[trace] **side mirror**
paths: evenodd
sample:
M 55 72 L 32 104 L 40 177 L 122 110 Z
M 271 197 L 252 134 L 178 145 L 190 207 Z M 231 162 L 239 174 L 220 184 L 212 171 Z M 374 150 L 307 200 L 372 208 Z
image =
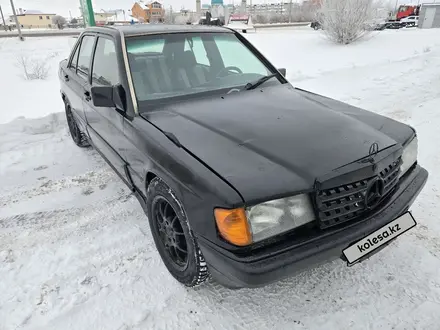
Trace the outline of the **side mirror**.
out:
M 278 70 L 285 78 L 286 74 L 286 68 L 279 68 Z
M 125 91 L 121 84 L 118 84 L 113 86 L 93 86 L 91 89 L 91 94 L 94 106 L 99 107 L 115 107 L 119 111 L 126 112 L 126 98 Z
M 113 101 L 113 86 L 95 86 L 91 88 L 91 94 L 94 106 L 99 107 L 115 107 L 115 103 Z

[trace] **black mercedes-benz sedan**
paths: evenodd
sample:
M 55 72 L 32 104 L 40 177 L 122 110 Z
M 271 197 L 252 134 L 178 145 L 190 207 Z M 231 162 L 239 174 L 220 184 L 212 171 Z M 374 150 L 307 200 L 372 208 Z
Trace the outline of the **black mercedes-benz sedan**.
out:
M 170 273 L 185 286 L 199 285 L 210 275 L 225 286 L 234 288 L 260 286 L 337 258 L 351 265 L 364 260 L 416 225 L 409 208 L 427 181 L 428 173 L 417 162 L 418 143 L 415 130 L 409 126 L 386 117 L 294 87 L 285 79 L 285 70 L 276 68 L 240 34 L 223 27 L 184 25 L 139 25 L 86 29 L 80 36 L 69 58 L 60 63 L 59 76 L 68 124 L 73 141 L 80 147 L 92 145 L 102 156 L 137 197 L 146 213 L 157 249 Z

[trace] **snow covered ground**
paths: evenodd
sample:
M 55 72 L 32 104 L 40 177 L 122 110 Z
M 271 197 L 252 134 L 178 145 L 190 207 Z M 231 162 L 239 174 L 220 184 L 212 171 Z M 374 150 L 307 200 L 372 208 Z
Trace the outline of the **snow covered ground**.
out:
M 21 116 L 34 119 L 19 118 L 0 127 L 0 329 L 79 329 L 125 329 L 437 329 L 440 321 L 440 224 L 436 207 L 440 200 L 440 180 L 434 171 L 440 167 L 439 147 L 440 133 L 440 41 L 437 30 L 416 30 L 384 31 L 372 35 L 370 40 L 347 46 L 331 45 L 316 31 L 287 29 L 247 34 L 248 38 L 279 67 L 286 67 L 289 79 L 295 85 L 384 114 L 415 126 L 419 135 L 419 160 L 431 173 L 428 183 L 411 210 L 419 225 L 367 261 L 350 268 L 337 261 L 261 289 L 231 291 L 212 282 L 195 289 L 185 289 L 169 275 L 156 252 L 146 219 L 137 201 L 94 150 L 76 148 L 67 133 L 57 79 L 57 62 L 69 53 L 69 37 L 30 38 L 24 43 L 14 40 L 0 39 L 0 105 L 0 124 Z M 14 64 L 19 54 L 42 58 L 50 57 L 51 73 L 46 81 L 25 81 L 19 76 L 21 72 Z

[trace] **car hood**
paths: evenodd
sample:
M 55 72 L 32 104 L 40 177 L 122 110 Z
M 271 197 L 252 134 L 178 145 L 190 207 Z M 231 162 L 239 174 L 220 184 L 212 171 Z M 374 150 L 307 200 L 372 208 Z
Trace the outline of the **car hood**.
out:
M 371 145 L 376 142 L 381 150 L 402 143 L 413 134 L 411 128 L 388 118 L 317 95 L 296 89 L 287 84 L 279 86 L 230 94 L 220 97 L 185 102 L 164 107 L 157 111 L 143 114 L 143 117 L 162 130 L 175 136 L 183 147 L 211 169 L 231 184 L 241 195 L 245 202 L 251 204 L 288 195 L 292 193 L 310 191 L 318 177 L 328 174 L 334 170 L 368 156 Z

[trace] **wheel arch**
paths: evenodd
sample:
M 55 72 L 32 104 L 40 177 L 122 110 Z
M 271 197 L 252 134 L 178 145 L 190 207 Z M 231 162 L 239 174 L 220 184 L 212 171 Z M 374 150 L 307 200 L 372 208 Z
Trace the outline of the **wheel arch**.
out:
M 64 103 L 70 103 L 66 94 L 64 91 L 61 91 L 61 97 Z
M 161 171 L 154 171 L 153 169 L 147 170 L 145 181 L 145 196 L 147 196 L 148 189 L 152 181 L 157 178 L 163 182 L 164 182 L 166 186 L 170 189 L 170 192 L 173 196 L 180 208 L 182 213 L 187 217 L 189 216 L 184 207 L 185 201 L 189 196 L 194 193 L 177 180 Z M 189 226 L 189 220 L 188 223 Z
M 159 177 L 155 173 L 151 171 L 147 171 L 146 176 L 145 184 L 146 186 L 146 191 L 147 191 L 149 186 L 151 182 L 154 178 Z

